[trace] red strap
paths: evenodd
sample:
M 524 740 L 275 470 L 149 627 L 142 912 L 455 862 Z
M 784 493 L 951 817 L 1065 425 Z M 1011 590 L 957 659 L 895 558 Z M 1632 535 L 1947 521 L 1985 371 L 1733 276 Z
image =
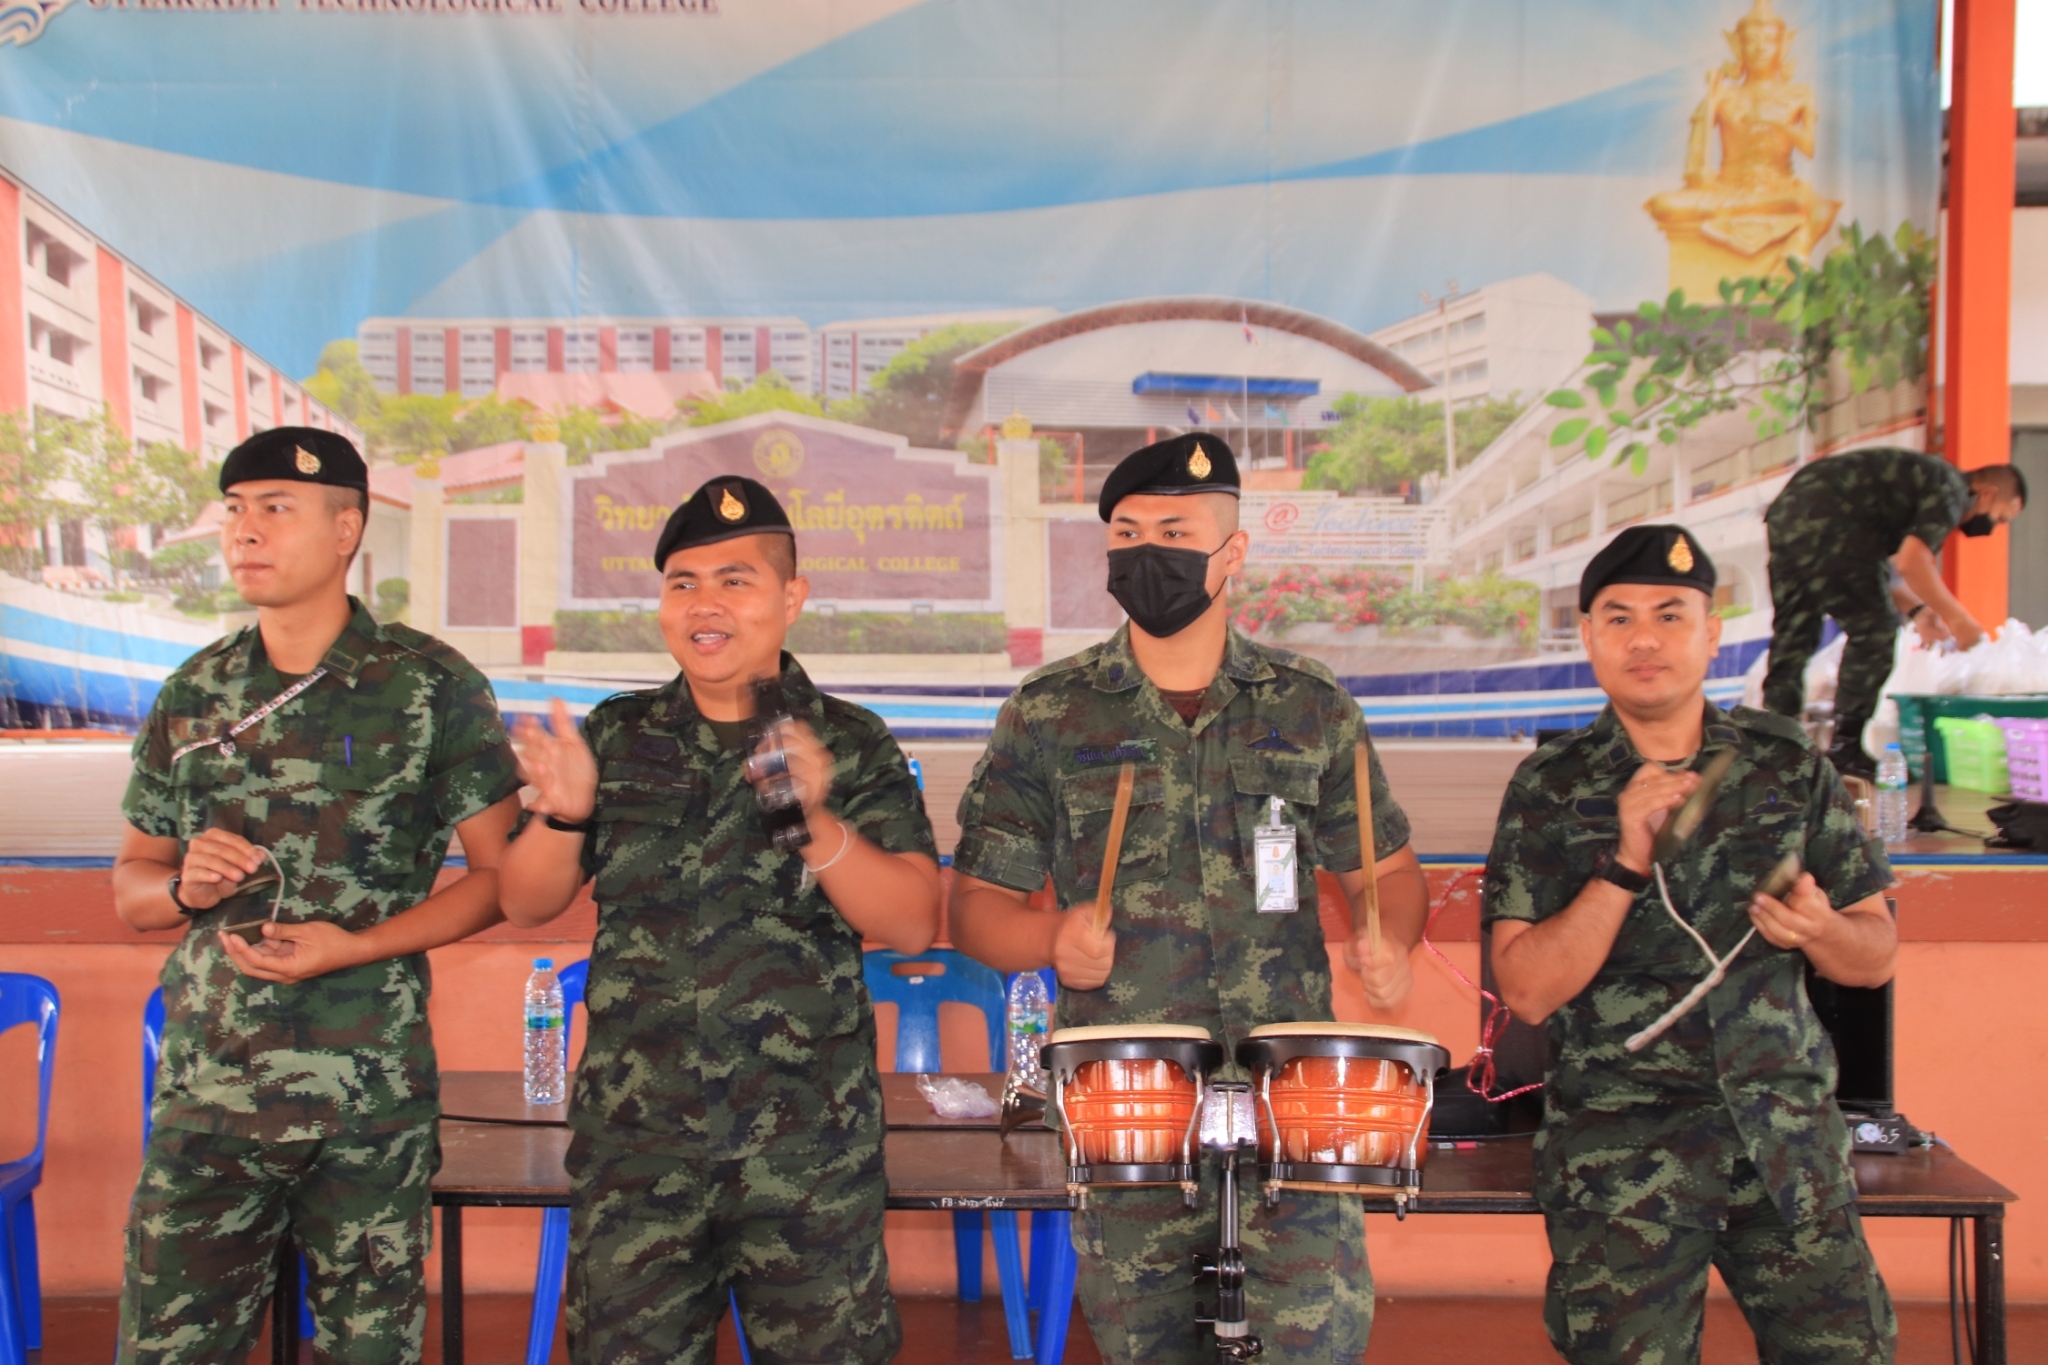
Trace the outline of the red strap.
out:
M 1447 967 L 1458 980 L 1479 995 L 1484 1003 L 1479 1042 L 1467 1070 L 1466 1084 L 1471 1091 L 1492 1104 L 1543 1088 L 1540 1081 L 1497 1095 L 1490 1093 L 1497 1081 L 1494 1048 L 1510 1022 L 1511 1015 L 1500 999 L 1474 982 L 1449 958 L 1438 949 L 1430 937 L 1430 930 L 1452 896 L 1466 880 L 1480 878 L 1484 867 L 1462 871 L 1452 879 L 1441 897 L 1433 903 L 1425 924 L 1422 941 L 1425 948 Z

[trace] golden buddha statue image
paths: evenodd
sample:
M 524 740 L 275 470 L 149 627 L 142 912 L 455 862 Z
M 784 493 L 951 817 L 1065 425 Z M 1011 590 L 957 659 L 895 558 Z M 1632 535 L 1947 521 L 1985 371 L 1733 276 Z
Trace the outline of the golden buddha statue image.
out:
M 1771 0 L 1757 0 L 1727 35 L 1735 59 L 1708 73 L 1706 96 L 1691 116 L 1683 188 L 1653 196 L 1644 206 L 1670 243 L 1670 284 L 1695 302 L 1715 302 L 1722 279 L 1769 276 L 1781 270 L 1788 255 L 1811 262 L 1816 246 L 1832 226 L 1841 202 L 1823 198 L 1794 172 L 1793 154 L 1814 155 L 1817 116 L 1812 87 L 1794 81 L 1790 50 L 1795 30 L 1771 10 Z M 1722 158 L 1718 171 L 1707 170 L 1710 140 L 1718 131 Z

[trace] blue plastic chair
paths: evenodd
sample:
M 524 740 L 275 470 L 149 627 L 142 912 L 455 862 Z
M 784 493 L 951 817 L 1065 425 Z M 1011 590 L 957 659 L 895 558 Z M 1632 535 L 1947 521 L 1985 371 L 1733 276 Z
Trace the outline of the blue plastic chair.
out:
M 1006 1069 L 1006 998 L 1002 975 L 954 950 L 935 950 L 912 956 L 878 948 L 864 954 L 864 977 L 872 999 L 897 1005 L 896 1072 L 935 1073 L 941 1071 L 938 1015 L 941 1002 L 963 1003 L 979 1009 L 985 1018 L 992 1069 Z M 1013 1359 L 1031 1359 L 1032 1346 L 1016 1212 L 989 1210 L 1007 1326 Z M 963 1302 L 980 1302 L 982 1211 L 954 1211 L 957 1293 Z M 897 973 L 897 966 L 912 963 L 938 963 L 942 969 L 938 974 Z
M 566 1277 L 571 1212 L 563 1207 L 544 1208 L 525 1365 L 548 1365 Z M 564 966 L 558 974 L 564 1001 L 564 1047 L 573 1031 L 577 1007 L 585 1003 L 588 968 L 588 959 Z M 729 1301 L 743 1365 L 751 1365 L 751 1354 L 740 1319 L 735 1293 L 729 1289 Z
M 159 1060 L 161 1055 L 165 1016 L 161 987 L 152 991 L 146 1002 L 143 1016 L 142 1077 L 143 1144 L 146 1151 L 153 1128 L 153 1101 Z M 296 1255 L 300 1303 L 300 1340 L 310 1342 L 316 1331 L 307 1296 L 307 1268 L 303 1255 Z
M 0 1033 L 22 1024 L 34 1024 L 38 1035 L 38 1114 L 36 1143 L 29 1155 L 0 1165 L 0 1238 L 4 1238 L 5 1284 L 0 1286 L 1 1312 L 6 1313 L 4 1348 L 13 1361 L 24 1361 L 27 1351 L 42 1348 L 39 1262 L 33 1196 L 42 1176 L 48 1129 L 60 1008 L 59 994 L 49 981 L 29 974 L 0 973 Z

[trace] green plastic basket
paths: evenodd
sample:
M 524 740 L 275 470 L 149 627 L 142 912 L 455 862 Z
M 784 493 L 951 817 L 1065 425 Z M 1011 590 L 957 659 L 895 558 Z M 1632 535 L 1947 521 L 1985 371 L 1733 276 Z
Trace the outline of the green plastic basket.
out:
M 1982 715 L 2016 717 L 2048 718 L 2048 696 L 1993 696 L 1893 694 L 1900 712 L 1900 743 L 1914 780 L 1918 781 L 1927 762 L 1931 723 L 1942 716 L 1972 718 Z M 1935 780 L 1944 784 L 1949 781 L 1942 751 L 1944 744 L 1938 741 L 1932 745 Z
M 2009 776 L 2006 763 L 2004 732 L 1991 720 L 1943 716 L 1936 719 L 1934 725 L 1944 751 L 1948 785 L 1994 795 L 2009 793 Z

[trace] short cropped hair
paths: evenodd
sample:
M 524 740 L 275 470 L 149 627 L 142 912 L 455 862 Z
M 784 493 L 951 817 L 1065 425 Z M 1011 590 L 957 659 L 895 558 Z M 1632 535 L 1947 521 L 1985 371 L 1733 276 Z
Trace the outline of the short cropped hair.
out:
M 787 584 L 797 575 L 797 556 L 793 536 L 771 533 L 761 535 L 764 557 L 781 582 Z
M 2017 497 L 2023 508 L 2028 502 L 2028 489 L 2024 474 L 2015 466 L 2008 463 L 1980 467 L 1967 471 L 1971 484 L 1987 483 L 1995 487 L 2001 496 Z

